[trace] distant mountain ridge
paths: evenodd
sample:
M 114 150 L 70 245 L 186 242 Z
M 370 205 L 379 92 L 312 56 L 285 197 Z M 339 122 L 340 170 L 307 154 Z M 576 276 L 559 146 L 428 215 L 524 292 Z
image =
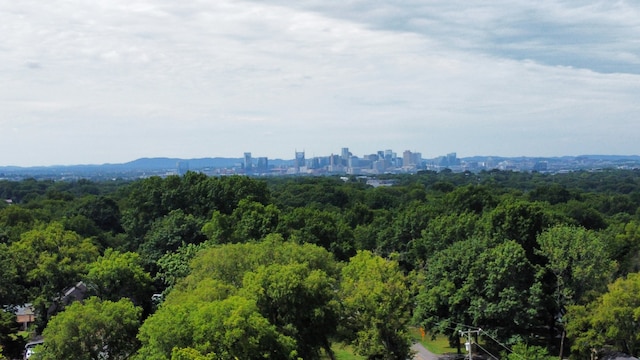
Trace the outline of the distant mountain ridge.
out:
M 188 169 L 194 170 L 198 170 L 210 168 L 228 168 L 240 166 L 244 162 L 244 158 L 228 158 L 224 157 L 202 158 L 184 159 L 178 158 L 156 157 L 154 158 L 140 158 L 129 162 L 123 163 L 90 164 L 70 165 L 32 166 L 28 167 L 12 166 L 0 166 L 0 173 L 11 174 L 19 173 L 28 175 L 30 174 L 75 173 L 81 174 L 92 173 L 115 173 L 137 171 L 176 171 L 180 162 L 186 163 Z M 278 166 L 287 165 L 294 160 L 269 159 L 269 164 Z

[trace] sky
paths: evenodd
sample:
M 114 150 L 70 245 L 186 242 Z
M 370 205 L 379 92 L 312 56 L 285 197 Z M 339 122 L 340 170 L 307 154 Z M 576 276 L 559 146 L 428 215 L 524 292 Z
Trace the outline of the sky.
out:
M 120 163 L 143 157 L 201 158 L 206 157 L 241 157 L 245 151 L 256 157 L 291 159 L 296 151 L 305 151 L 307 158 L 340 153 L 340 149 L 347 146 L 354 155 L 364 155 L 387 149 L 420 152 L 425 159 L 456 151 L 459 156 L 554 156 L 593 154 L 640 155 L 640 1 L 463 0 L 267 0 L 253 1 L 231 0 L 22 0 L 0 2 L 0 165 L 27 166 Z

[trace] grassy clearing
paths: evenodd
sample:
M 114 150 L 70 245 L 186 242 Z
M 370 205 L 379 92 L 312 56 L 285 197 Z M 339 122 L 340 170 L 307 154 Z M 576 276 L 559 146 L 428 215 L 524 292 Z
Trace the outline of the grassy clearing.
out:
M 351 347 L 340 344 L 335 344 L 331 347 L 337 359 L 338 360 L 364 360 L 366 357 L 359 356 L 354 354 Z M 330 359 L 326 355 L 323 359 Z
M 410 330 L 412 335 L 414 339 L 422 344 L 426 349 L 435 354 L 445 354 L 456 353 L 457 349 L 449 345 L 448 337 L 442 335 L 438 335 L 432 339 L 431 335 L 427 333 L 423 340 L 419 328 L 411 328 Z M 461 347 L 464 348 L 464 345 Z
M 427 334 L 424 339 L 422 339 L 419 328 L 411 328 L 410 330 L 413 337 L 416 341 L 421 343 L 426 348 L 434 354 L 447 354 L 456 353 L 458 349 L 450 347 L 447 337 L 439 335 L 432 339 L 431 335 Z M 366 357 L 355 355 L 351 347 L 340 344 L 334 344 L 332 348 L 338 360 L 364 360 Z M 328 357 L 323 357 L 323 359 L 328 359 Z M 464 350 L 464 345 L 461 346 Z

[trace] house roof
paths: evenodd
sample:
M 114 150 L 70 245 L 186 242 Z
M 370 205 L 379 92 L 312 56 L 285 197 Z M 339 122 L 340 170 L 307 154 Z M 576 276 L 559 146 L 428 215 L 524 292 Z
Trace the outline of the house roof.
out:
M 32 315 L 34 314 L 34 310 L 32 305 L 30 304 L 25 304 L 21 306 L 16 306 L 14 312 L 16 316 L 28 315 Z

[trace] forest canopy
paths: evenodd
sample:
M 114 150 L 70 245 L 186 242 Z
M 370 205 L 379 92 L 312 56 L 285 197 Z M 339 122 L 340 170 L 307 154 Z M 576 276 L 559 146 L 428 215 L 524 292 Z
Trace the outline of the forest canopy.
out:
M 411 355 L 410 327 L 421 327 L 431 334 L 443 334 L 457 347 L 461 330 L 483 328 L 488 353 L 500 354 L 504 348 L 580 357 L 593 351 L 621 351 L 634 355 L 640 353 L 640 341 L 629 323 L 640 311 L 632 299 L 640 298 L 637 279 L 640 268 L 640 170 L 604 170 L 553 174 L 495 171 L 476 173 L 431 172 L 381 176 L 392 186 L 371 187 L 364 178 L 314 177 L 251 178 L 239 176 L 211 177 L 198 173 L 113 182 L 28 180 L 0 182 L 0 202 L 0 300 L 3 306 L 0 328 L 0 345 L 5 358 L 20 357 L 25 341 L 44 335 L 45 341 L 36 358 L 78 359 L 80 351 L 92 358 L 179 359 L 333 359 L 335 344 L 349 345 L 354 352 L 368 359 L 403 359 Z M 31 304 L 36 320 L 21 333 L 9 315 L 24 304 Z M 119 325 L 124 338 L 93 338 L 86 334 L 79 344 L 77 332 L 98 336 Z M 77 328 L 81 312 L 90 328 Z M 612 315 L 607 309 L 614 307 L 629 316 Z M 70 289 L 82 289 L 78 297 L 70 297 Z

